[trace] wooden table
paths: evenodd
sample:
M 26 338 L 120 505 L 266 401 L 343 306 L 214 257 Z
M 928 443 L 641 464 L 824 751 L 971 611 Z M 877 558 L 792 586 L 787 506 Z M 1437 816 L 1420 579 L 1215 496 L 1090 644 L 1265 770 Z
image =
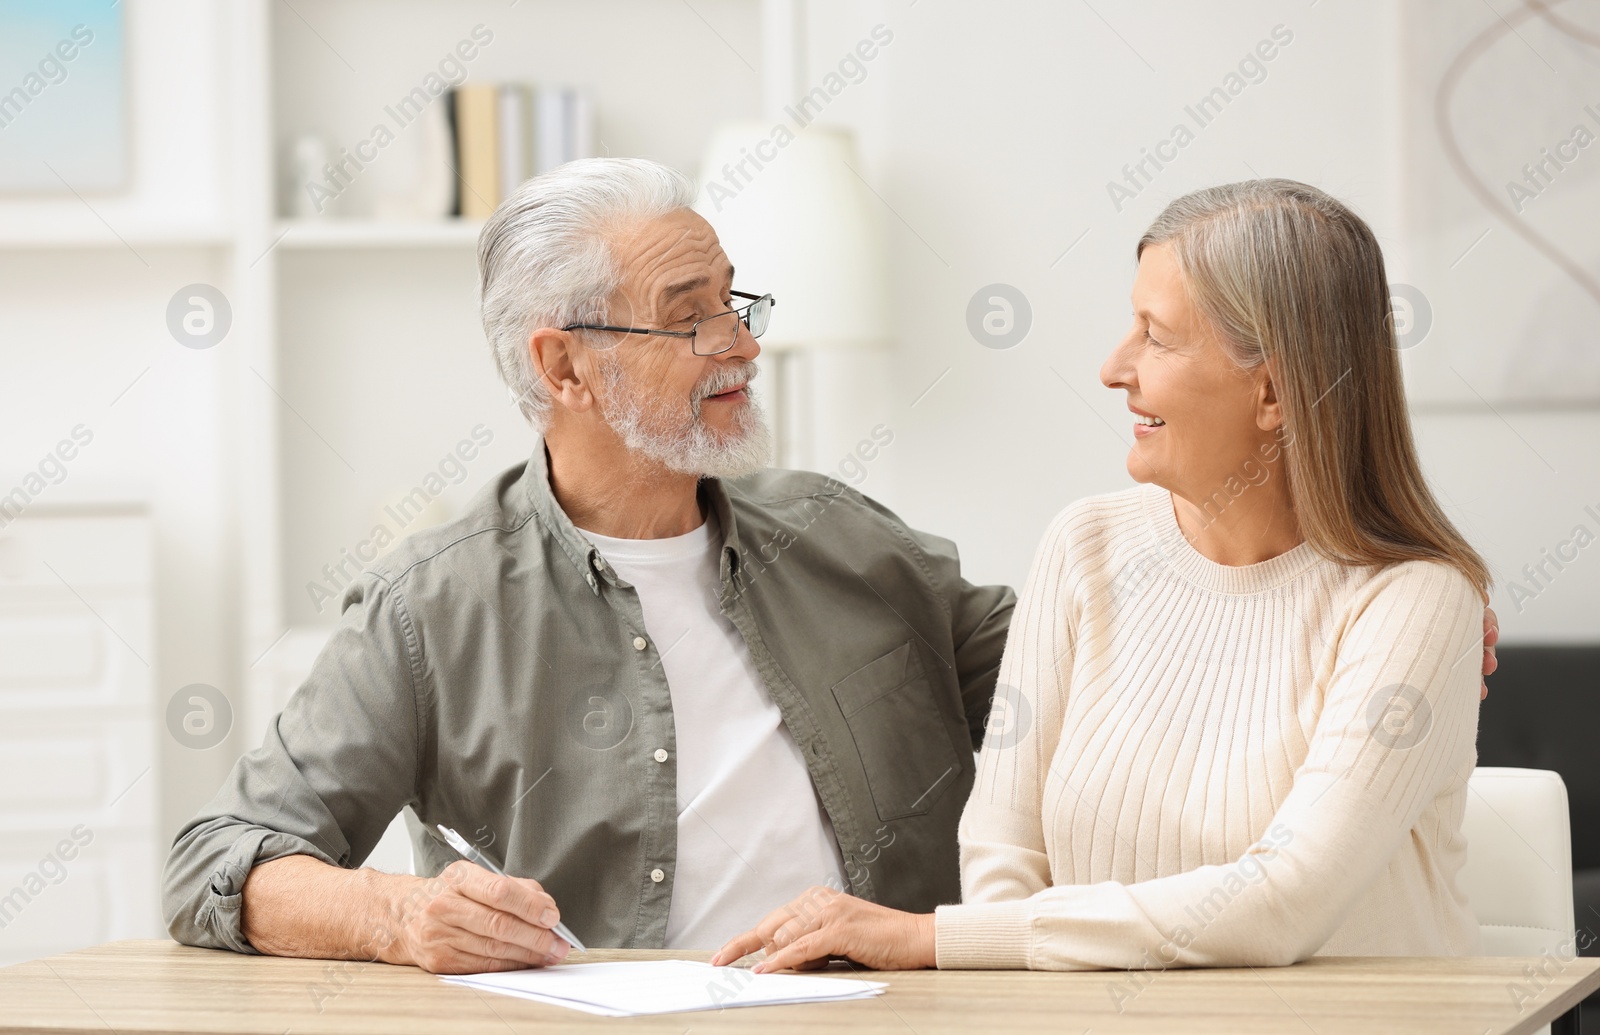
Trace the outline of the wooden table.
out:
M 0 1031 L 290 1033 L 295 1035 L 418 1032 L 548 1033 L 578 1031 L 685 1033 L 707 1031 L 815 1032 L 830 1035 L 881 1032 L 921 1035 L 943 1032 L 1036 1031 L 1070 1035 L 1134 1032 L 1252 1033 L 1303 1032 L 1325 1035 L 1350 1032 L 1519 1033 L 1535 1031 L 1600 986 L 1600 958 L 1545 962 L 1546 979 L 1530 984 L 1521 958 L 1320 958 L 1287 968 L 1126 973 L 908 972 L 862 974 L 891 985 L 875 1000 L 610 1019 L 453 986 L 415 968 L 242 956 L 159 941 L 113 943 L 0 969 Z M 572 955 L 573 963 L 623 959 L 707 958 L 708 954 L 611 950 Z M 848 977 L 853 970 L 836 964 L 828 973 Z M 1513 990 L 1525 992 L 1520 1011 Z

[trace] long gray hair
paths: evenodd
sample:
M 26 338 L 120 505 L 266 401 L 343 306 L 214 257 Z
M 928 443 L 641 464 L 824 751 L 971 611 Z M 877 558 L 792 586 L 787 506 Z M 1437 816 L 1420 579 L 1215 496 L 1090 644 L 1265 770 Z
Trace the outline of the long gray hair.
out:
M 1491 580 L 1487 565 L 1443 513 L 1423 478 L 1408 418 L 1384 262 L 1380 247 L 1367 224 L 1342 203 L 1316 188 L 1288 179 L 1257 179 L 1202 189 L 1176 199 L 1159 215 L 1139 241 L 1138 252 L 1155 243 L 1171 247 L 1193 303 L 1219 333 L 1231 355 L 1245 370 L 1268 364 L 1284 414 L 1283 468 L 1302 535 L 1324 557 L 1351 565 L 1381 565 L 1419 558 L 1444 562 L 1460 570 L 1486 597 Z

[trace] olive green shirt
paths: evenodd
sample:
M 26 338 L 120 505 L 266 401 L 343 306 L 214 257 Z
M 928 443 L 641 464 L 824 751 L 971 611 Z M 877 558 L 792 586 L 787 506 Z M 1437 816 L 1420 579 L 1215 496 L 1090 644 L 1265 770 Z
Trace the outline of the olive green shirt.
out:
M 646 633 L 639 598 L 565 516 L 550 490 L 542 441 L 528 463 L 502 473 L 457 520 L 407 538 L 346 589 L 339 623 L 303 684 L 254 751 L 241 758 L 213 801 L 177 836 L 164 872 L 164 913 L 174 939 L 195 945 L 254 951 L 240 932 L 241 888 L 256 864 L 300 853 L 346 868 L 361 865 L 398 812 L 408 807 L 423 824 L 454 827 L 512 874 L 540 880 L 577 936 L 594 947 L 662 947 L 671 903 L 678 817 L 673 710 L 657 646 Z M 960 899 L 956 827 L 972 782 L 1014 599 L 1009 588 L 974 586 L 962 579 L 953 543 L 906 528 L 894 514 L 838 481 L 810 473 L 770 470 L 735 481 L 702 480 L 701 494 L 721 533 L 720 606 L 742 637 L 805 762 L 840 845 L 851 892 L 894 907 L 924 912 Z M 417 872 L 433 875 L 458 857 L 413 823 Z

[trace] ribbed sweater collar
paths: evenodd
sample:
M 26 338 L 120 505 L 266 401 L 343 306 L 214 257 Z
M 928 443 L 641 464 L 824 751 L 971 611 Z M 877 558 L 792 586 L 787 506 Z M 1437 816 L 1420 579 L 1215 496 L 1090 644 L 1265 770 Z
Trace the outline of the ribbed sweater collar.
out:
M 1233 594 L 1251 594 L 1269 591 L 1291 582 L 1318 564 L 1321 559 L 1309 543 L 1303 542 L 1285 553 L 1258 563 L 1242 566 L 1223 565 L 1203 556 L 1185 537 L 1176 519 L 1171 492 L 1158 486 L 1146 485 L 1142 493 L 1142 503 L 1148 532 L 1163 557 L 1175 572 L 1198 587 L 1217 592 Z

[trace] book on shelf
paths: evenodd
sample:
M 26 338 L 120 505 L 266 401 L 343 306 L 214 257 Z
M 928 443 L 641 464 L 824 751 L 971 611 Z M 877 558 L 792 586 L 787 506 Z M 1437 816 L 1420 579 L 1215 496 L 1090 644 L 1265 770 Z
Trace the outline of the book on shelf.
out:
M 593 156 L 594 126 L 593 108 L 587 94 L 573 88 L 553 88 L 539 91 L 536 133 L 538 137 L 535 173 L 544 173 L 574 159 Z
M 531 88 L 521 84 L 509 83 L 501 86 L 499 97 L 499 130 L 500 184 L 503 194 L 507 194 L 532 175 L 535 166 L 533 127 L 534 96 Z
M 470 219 L 485 219 L 491 214 L 500 201 L 499 122 L 499 88 L 493 84 L 467 84 L 457 88 L 455 95 L 456 124 L 458 133 L 457 152 L 461 215 Z
M 535 87 L 519 83 L 464 84 L 451 91 L 448 104 L 457 182 L 454 214 L 471 219 L 485 219 L 515 188 L 530 177 L 594 154 L 595 120 L 593 103 L 584 91 L 569 87 Z
M 459 217 L 461 213 L 459 168 L 460 162 L 457 142 L 460 138 L 456 108 L 456 93 L 454 89 L 449 89 L 444 96 L 444 111 L 446 115 L 449 153 L 449 163 L 452 174 L 450 178 L 451 197 L 448 212 L 450 216 Z

